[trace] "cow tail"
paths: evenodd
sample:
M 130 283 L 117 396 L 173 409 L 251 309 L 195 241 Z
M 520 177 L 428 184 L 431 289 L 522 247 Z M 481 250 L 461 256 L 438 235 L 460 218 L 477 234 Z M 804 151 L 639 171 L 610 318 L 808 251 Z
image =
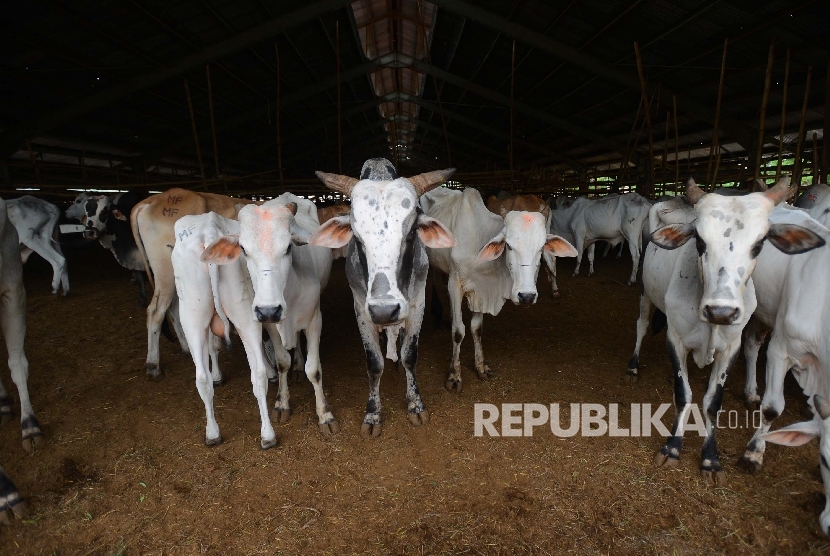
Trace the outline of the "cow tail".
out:
M 153 274 L 141 236 L 140 230 L 138 224 L 138 218 L 140 214 L 148 205 L 142 202 L 135 206 L 130 215 L 130 222 L 133 235 L 137 248 L 142 260 L 150 285 L 155 291 L 155 286 Z
M 216 314 L 218 315 L 224 326 L 224 337 L 225 345 L 228 350 L 231 348 L 230 331 L 230 326 L 228 318 L 223 309 L 220 301 L 218 281 L 219 283 L 218 270 L 218 265 L 214 264 L 208 264 L 211 286 Z

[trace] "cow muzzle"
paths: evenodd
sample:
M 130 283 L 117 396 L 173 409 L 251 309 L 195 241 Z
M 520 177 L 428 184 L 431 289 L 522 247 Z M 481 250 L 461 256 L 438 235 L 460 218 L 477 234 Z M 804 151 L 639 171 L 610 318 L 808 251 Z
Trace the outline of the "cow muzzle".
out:
M 276 306 L 254 306 L 254 313 L 257 320 L 262 323 L 279 323 L 283 318 L 283 308 L 281 304 Z
M 403 314 L 401 303 L 370 303 L 366 304 L 369 315 L 373 323 L 377 325 L 388 325 L 400 322 L 407 315 Z
M 731 325 L 736 323 L 740 319 L 741 311 L 739 307 L 723 305 L 705 305 L 701 312 L 702 320 L 717 325 Z
M 99 231 L 95 228 L 91 226 L 87 226 L 82 233 L 83 238 L 89 240 L 93 240 L 98 239 L 99 235 Z
M 519 305 L 531 305 L 535 303 L 537 298 L 537 292 L 519 292 L 516 297 Z

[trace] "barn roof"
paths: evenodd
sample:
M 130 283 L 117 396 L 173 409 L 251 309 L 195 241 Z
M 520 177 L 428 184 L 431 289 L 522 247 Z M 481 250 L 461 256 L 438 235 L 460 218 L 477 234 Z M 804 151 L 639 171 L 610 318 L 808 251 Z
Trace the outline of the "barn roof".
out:
M 101 1 L 34 0 L 7 5 L 4 32 L 0 34 L 3 79 L 0 89 L 0 150 L 5 190 L 36 183 L 61 185 L 189 183 L 229 190 L 216 176 L 245 177 L 245 182 L 300 187 L 319 169 L 356 175 L 366 157 L 382 156 L 397 160 L 403 174 L 452 165 L 467 173 L 509 169 L 512 124 L 513 166 L 578 175 L 590 167 L 618 167 L 625 156 L 635 159 L 647 154 L 643 132 L 632 157 L 630 150 L 643 118 L 636 119 L 642 96 L 633 44 L 638 42 L 649 93 L 656 157 L 667 141 L 670 161 L 674 158 L 673 98 L 677 103 L 678 151 L 688 152 L 711 140 L 724 39 L 729 42 L 719 139 L 726 152 L 747 154 L 757 141 L 759 113 L 770 44 L 774 39 L 775 61 L 765 132 L 766 151 L 776 151 L 781 119 L 785 51 L 791 54 L 784 139 L 792 143 L 798 130 L 808 67 L 813 66 L 805 129 L 821 141 L 827 78 L 829 4 L 818 0 L 476 0 L 304 0 L 149 0 Z M 191 120 L 198 138 L 200 165 Z

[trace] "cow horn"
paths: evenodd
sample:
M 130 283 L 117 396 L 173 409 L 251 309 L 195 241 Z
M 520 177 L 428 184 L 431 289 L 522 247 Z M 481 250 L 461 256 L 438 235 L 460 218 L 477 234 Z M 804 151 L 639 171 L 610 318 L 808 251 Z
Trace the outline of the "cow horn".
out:
M 754 180 L 757 191 L 761 192 L 765 192 L 769 189 L 765 181 L 761 179 L 756 179 Z
M 409 178 L 408 179 L 414 186 L 419 197 L 425 193 L 447 181 L 455 172 L 456 168 L 449 168 L 444 170 L 438 170 L 420 174 Z
M 824 397 L 817 393 L 814 397 L 814 406 L 822 420 L 824 420 L 830 417 L 830 402 Z
M 354 186 L 359 180 L 354 178 L 342 175 L 317 171 L 314 173 L 328 188 L 342 193 L 347 196 L 351 196 L 351 191 Z
M 789 187 L 790 179 L 788 176 L 784 176 L 771 188 L 764 192 L 763 194 L 767 196 L 776 206 L 789 197 L 791 192 Z
M 693 205 L 697 203 L 706 193 L 698 186 L 693 178 L 689 177 L 686 182 L 686 196 L 689 202 Z

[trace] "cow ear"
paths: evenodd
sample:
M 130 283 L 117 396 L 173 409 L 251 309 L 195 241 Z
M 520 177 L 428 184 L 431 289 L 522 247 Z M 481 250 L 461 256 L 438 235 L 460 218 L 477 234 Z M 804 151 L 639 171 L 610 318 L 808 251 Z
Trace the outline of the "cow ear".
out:
M 309 241 L 311 233 L 306 230 L 294 222 L 292 222 L 290 226 L 290 231 L 292 240 L 294 244 L 299 245 L 306 245 Z
M 481 249 L 476 259 L 477 263 L 481 263 L 495 260 L 496 259 L 501 256 L 505 248 L 505 236 L 503 231 L 496 236 Z
M 242 251 L 239 241 L 239 235 L 225 235 L 214 241 L 205 248 L 200 257 L 200 261 L 211 264 L 228 264 L 234 262 L 238 258 Z
M 793 224 L 771 224 L 767 237 L 773 245 L 785 254 L 800 254 L 825 245 L 825 240 L 815 232 L 804 227 Z
M 818 421 L 813 420 L 794 424 L 775 431 L 765 433 L 758 436 L 763 440 L 776 444 L 787 446 L 800 446 L 807 443 L 821 435 L 821 427 Z
M 248 205 L 241 203 L 235 203 L 234 205 L 234 209 L 237 216 L 237 218 L 240 211 L 240 210 L 246 206 Z
M 353 235 L 349 216 L 342 216 L 333 218 L 327 221 L 314 232 L 308 239 L 308 244 L 332 248 L 337 248 L 342 247 L 349 243 Z
M 650 240 L 660 247 L 668 250 L 672 250 L 682 246 L 695 235 L 695 227 L 694 223 L 688 223 L 684 224 L 680 223 L 665 226 L 652 233 Z
M 298 207 L 296 202 L 291 202 L 284 205 L 287 209 L 292 215 L 296 216 Z
M 450 248 L 457 245 L 457 241 L 453 234 L 439 221 L 430 217 L 420 214 L 417 222 L 418 230 L 418 235 L 425 246 L 432 248 Z
M 543 249 L 555 257 L 576 257 L 578 253 L 574 246 L 562 237 L 555 235 L 551 235 L 549 234 Z
M 111 212 L 111 215 L 115 218 L 122 221 L 127 221 L 128 219 L 121 211 L 115 208 L 113 208 Z

